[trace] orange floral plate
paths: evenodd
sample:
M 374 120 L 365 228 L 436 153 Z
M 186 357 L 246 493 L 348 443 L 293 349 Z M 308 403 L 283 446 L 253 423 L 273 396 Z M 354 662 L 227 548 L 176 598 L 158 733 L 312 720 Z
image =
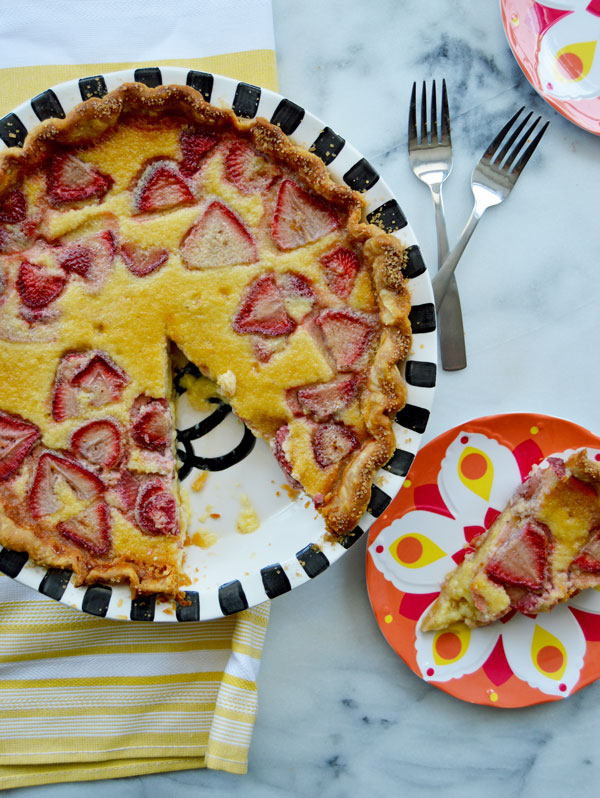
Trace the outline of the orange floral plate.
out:
M 517 613 L 487 627 L 468 629 L 462 622 L 440 632 L 420 632 L 420 620 L 438 594 L 444 575 L 463 559 L 470 540 L 491 524 L 520 482 L 526 478 L 532 466 L 553 453 L 568 453 L 585 446 L 590 456 L 600 460 L 600 438 L 580 426 L 558 418 L 527 413 L 490 416 L 473 420 L 447 431 L 426 445 L 417 455 L 401 491 L 369 531 L 366 573 L 370 600 L 380 629 L 391 646 L 418 676 L 461 700 L 500 707 L 519 707 L 562 699 L 600 677 L 600 589 L 586 590 L 547 613 L 530 616 Z

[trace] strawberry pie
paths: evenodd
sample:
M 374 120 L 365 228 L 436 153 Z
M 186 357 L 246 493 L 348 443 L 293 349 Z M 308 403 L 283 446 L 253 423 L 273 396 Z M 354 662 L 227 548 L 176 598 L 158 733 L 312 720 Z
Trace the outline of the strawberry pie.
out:
M 398 367 L 410 349 L 409 298 L 403 274 L 404 254 L 398 240 L 361 221 L 363 202 L 359 194 L 333 183 L 319 158 L 293 145 L 280 129 L 262 119 L 244 120 L 206 103 L 193 88 L 127 84 L 107 96 L 83 102 L 63 120 L 48 120 L 29 135 L 23 150 L 11 149 L 0 160 L 0 544 L 26 552 L 41 565 L 73 569 L 76 584 L 110 580 L 130 584 L 134 592 L 175 594 L 183 583 L 181 557 L 186 518 L 177 480 L 170 361 L 171 341 L 210 379 L 253 433 L 266 440 L 290 482 L 308 493 L 332 536 L 349 534 L 367 506 L 374 476 L 395 450 L 392 419 L 405 402 L 405 386 Z
M 488 624 L 514 611 L 530 614 L 546 611 L 583 589 L 600 585 L 600 463 L 590 459 L 584 449 L 567 458 L 551 457 L 543 464 L 535 467 L 510 500 L 507 507 L 484 534 L 471 543 L 474 548 L 457 568 L 447 576 L 439 596 L 429 610 L 421 624 L 423 631 L 443 629 L 460 620 L 472 628 Z

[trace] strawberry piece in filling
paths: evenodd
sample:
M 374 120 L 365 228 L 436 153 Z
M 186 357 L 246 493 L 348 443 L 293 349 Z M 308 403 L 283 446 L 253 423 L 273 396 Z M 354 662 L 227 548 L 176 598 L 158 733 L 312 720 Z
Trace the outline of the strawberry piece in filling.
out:
M 150 162 L 145 168 L 138 179 L 133 194 L 133 202 L 135 213 L 143 213 L 168 210 L 177 206 L 190 204 L 194 202 L 194 197 L 185 179 L 181 174 L 177 163 L 166 160 Z
M 24 193 L 19 189 L 13 189 L 6 194 L 4 198 L 0 203 L 0 223 L 16 224 L 24 220 L 26 216 L 27 207 L 27 203 Z
M 352 290 L 358 272 L 360 268 L 360 262 L 355 252 L 345 247 L 339 247 L 331 252 L 326 254 L 320 258 L 320 262 L 324 268 L 326 280 L 331 291 L 340 297 L 345 298 L 349 296 Z
M 186 128 L 182 130 L 180 137 L 180 145 L 183 159 L 180 165 L 180 170 L 183 175 L 188 178 L 193 176 L 199 169 L 201 165 L 203 156 L 208 152 L 213 149 L 217 142 L 217 140 L 214 136 L 202 133 L 191 128 Z
M 37 519 L 54 513 L 61 509 L 61 504 L 55 494 L 55 488 L 57 480 L 60 476 L 80 500 L 89 501 L 98 498 L 104 491 L 104 484 L 100 478 L 76 461 L 49 452 L 45 452 L 39 457 L 31 490 L 29 496 L 29 506 L 33 517 Z
M 175 497 L 160 480 L 153 480 L 143 485 L 138 494 L 135 513 L 137 524 L 144 533 L 154 536 L 175 535 L 180 531 L 177 519 L 177 510 Z
M 584 571 L 595 574 L 600 573 L 600 534 L 594 534 L 590 540 L 577 557 L 573 561 L 573 565 Z
M 340 309 L 330 309 L 321 313 L 315 320 L 323 335 L 325 343 L 332 355 L 338 370 L 343 372 L 352 371 L 360 371 L 366 366 L 371 347 L 376 337 L 378 326 L 378 320 L 376 315 L 363 313 L 346 308 Z
M 200 219 L 188 230 L 181 244 L 182 257 L 188 269 L 206 269 L 253 263 L 258 260 L 258 253 L 254 239 L 240 218 L 228 207 L 219 201 L 213 201 L 206 208 Z
M 352 401 L 356 395 L 359 381 L 357 377 L 349 376 L 326 383 L 321 383 L 300 388 L 297 392 L 298 403 L 304 413 L 313 415 L 317 421 L 322 421 L 347 407 Z
M 276 244 L 283 250 L 289 250 L 317 240 L 338 228 L 339 222 L 335 213 L 319 198 L 308 193 L 292 180 L 287 179 L 282 182 L 278 193 L 276 205 L 271 224 L 271 234 Z
M 294 320 L 289 316 L 274 275 L 270 273 L 257 278 L 248 286 L 232 324 L 235 331 L 241 334 L 257 333 L 269 336 L 285 335 L 292 332 L 296 327 Z
M 16 287 L 22 302 L 29 308 L 36 310 L 46 307 L 62 293 L 66 283 L 65 275 L 52 273 L 48 267 L 23 260 L 20 266 L 16 281 Z
M 76 274 L 88 282 L 100 285 L 108 274 L 113 262 L 116 249 L 114 235 L 109 229 L 99 234 L 87 236 L 78 241 L 64 244 L 61 248 L 58 255 L 58 261 L 61 267 L 69 274 Z
M 63 421 L 67 418 L 78 416 L 80 412 L 79 397 L 80 390 L 90 394 L 90 403 L 97 407 L 119 399 L 123 389 L 129 380 L 123 371 L 104 352 L 83 352 L 81 353 L 69 353 L 62 358 L 57 369 L 52 399 L 52 414 L 55 421 Z
M 132 429 L 132 437 L 135 443 L 143 448 L 154 450 L 163 450 L 169 442 L 173 426 L 169 405 L 164 399 L 153 399 L 149 397 L 143 396 L 136 399 L 132 414 L 134 418 Z
M 68 540 L 96 555 L 103 555 L 109 550 L 111 543 L 110 529 L 111 525 L 110 511 L 106 502 L 99 502 L 65 521 L 59 523 L 57 527 L 61 535 Z
M 167 262 L 169 254 L 167 250 L 162 248 L 153 248 L 147 249 L 135 244 L 128 242 L 124 242 L 121 246 L 120 251 L 122 258 L 130 272 L 138 277 L 143 277 L 153 273 L 158 270 Z
M 240 141 L 233 141 L 230 145 L 225 160 L 225 177 L 243 194 L 259 193 L 270 189 L 281 176 L 280 170 L 260 155 L 249 145 Z
M 487 575 L 495 581 L 534 591 L 540 591 L 544 584 L 548 554 L 548 539 L 543 526 L 533 520 L 529 520 L 524 523 L 510 535 L 509 539 L 502 545 L 490 560 L 485 569 Z
M 0 410 L 0 481 L 7 480 L 18 471 L 27 456 L 41 437 L 39 429 L 34 425 Z
M 71 436 L 71 447 L 75 454 L 95 465 L 111 469 L 121 460 L 122 452 L 121 434 L 116 424 L 108 420 L 94 420 L 78 428 Z
M 358 440 L 354 432 L 347 426 L 337 423 L 319 424 L 312 438 L 312 446 L 315 460 L 320 467 L 324 469 L 336 464 L 358 447 Z
M 303 488 L 298 481 L 293 477 L 291 464 L 284 450 L 285 442 L 289 434 L 289 426 L 285 425 L 279 428 L 271 444 L 274 455 L 285 474 L 290 484 L 297 489 Z
M 52 205 L 73 202 L 95 198 L 100 199 L 107 193 L 113 184 L 113 180 L 110 176 L 101 173 L 89 164 L 71 154 L 64 154 L 53 157 L 47 176 L 47 191 Z

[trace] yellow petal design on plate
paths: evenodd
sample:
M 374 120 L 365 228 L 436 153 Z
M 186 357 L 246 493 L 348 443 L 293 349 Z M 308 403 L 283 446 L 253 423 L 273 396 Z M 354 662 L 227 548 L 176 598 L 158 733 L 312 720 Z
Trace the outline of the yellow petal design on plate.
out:
M 430 564 L 448 555 L 443 549 L 426 536 L 418 533 L 408 533 L 394 540 L 389 549 L 391 554 L 398 563 L 407 568 L 421 568 Z
M 458 462 L 458 472 L 461 482 L 470 490 L 487 502 L 489 501 L 494 475 L 494 468 L 490 457 L 480 449 L 468 446 L 463 451 Z
M 432 648 L 434 661 L 436 665 L 445 665 L 456 662 L 462 658 L 469 647 L 471 634 L 471 630 L 462 623 L 456 623 L 444 630 L 437 632 L 435 635 Z
M 540 673 L 549 678 L 557 680 L 561 679 L 566 670 L 567 664 L 567 653 L 565 648 L 559 639 L 543 628 L 536 624 L 532 640 L 531 651 L 531 655 L 534 665 Z
M 556 58 L 555 71 L 557 80 L 567 82 L 583 80 L 589 73 L 594 60 L 597 41 L 586 41 L 567 45 L 559 50 L 556 54 Z

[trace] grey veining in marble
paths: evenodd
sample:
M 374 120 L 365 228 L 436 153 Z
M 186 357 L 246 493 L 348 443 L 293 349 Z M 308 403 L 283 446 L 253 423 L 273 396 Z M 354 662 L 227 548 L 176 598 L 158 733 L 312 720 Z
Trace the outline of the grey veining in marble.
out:
M 281 92 L 314 112 L 353 144 L 379 169 L 398 197 L 430 264 L 435 262 L 435 233 L 429 193 L 411 174 L 406 155 L 407 108 L 412 81 L 447 78 L 450 97 L 455 158 L 453 174 L 445 185 L 450 238 L 455 241 L 471 209 L 470 172 L 489 140 L 515 109 L 525 104 L 552 121 L 544 140 L 506 204 L 489 211 L 476 231 L 457 272 L 463 305 L 469 363 L 466 371 L 440 374 L 427 440 L 464 420 L 493 413 L 528 410 L 562 416 L 600 433 L 600 375 L 596 343 L 600 336 L 600 226 L 599 222 L 600 141 L 566 121 L 539 98 L 522 75 L 506 43 L 497 0 L 273 0 Z M 466 704 L 419 680 L 389 648 L 372 617 L 364 580 L 365 541 L 361 541 L 337 564 L 314 581 L 274 601 L 260 677 L 260 707 L 246 777 L 196 770 L 82 785 L 62 785 L 13 791 L 20 798 L 74 798 L 79 795 L 135 798 L 180 795 L 241 796 L 245 798 L 383 796 L 470 798 L 597 794 L 599 780 L 600 684 L 594 684 L 564 701 L 520 710 L 498 710 Z

